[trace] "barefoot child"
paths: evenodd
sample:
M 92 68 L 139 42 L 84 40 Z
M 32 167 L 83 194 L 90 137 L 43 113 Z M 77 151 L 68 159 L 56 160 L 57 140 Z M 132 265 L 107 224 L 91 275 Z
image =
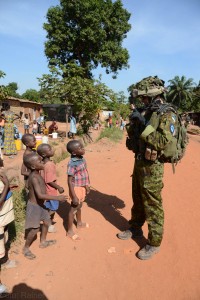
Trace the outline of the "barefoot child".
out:
M 31 153 L 24 157 L 24 163 L 27 168 L 31 170 L 29 177 L 28 183 L 29 193 L 29 200 L 27 204 L 26 215 L 25 229 L 29 230 L 23 250 L 24 256 L 29 259 L 34 259 L 36 256 L 31 252 L 29 248 L 31 244 L 36 236 L 39 230 L 41 221 L 43 222 L 40 240 L 39 248 L 45 248 L 52 245 L 56 243 L 56 240 L 46 240 L 49 225 L 51 224 L 50 216 L 48 211 L 44 205 L 44 200 L 51 200 L 52 196 L 46 194 L 46 189 L 44 180 L 38 172 L 44 169 L 44 164 L 42 163 L 42 159 L 39 155 L 35 153 Z M 67 201 L 67 196 L 61 195 L 59 196 L 54 196 L 54 199 L 60 201 Z
M 57 190 L 61 195 L 64 191 L 65 190 L 63 188 L 57 184 L 56 171 L 56 166 L 54 162 L 49 159 L 54 156 L 54 151 L 50 145 L 48 144 L 42 143 L 44 144 L 39 145 L 37 149 L 37 153 L 41 156 L 44 164 L 44 168 L 40 173 L 43 178 L 45 182 L 46 188 L 46 192 L 47 194 L 52 196 L 51 200 L 45 202 L 44 204 L 47 209 L 48 209 L 51 219 L 52 223 L 49 227 L 48 232 L 56 232 L 56 230 L 53 224 L 53 220 L 55 213 L 59 206 L 59 201 L 55 200 L 53 200 L 55 195 L 56 197 L 57 195 Z
M 24 134 L 22 137 L 22 142 L 26 147 L 26 149 L 23 155 L 23 160 L 25 157 L 25 156 L 31 153 L 35 152 L 36 143 L 36 139 L 34 135 L 32 134 Z M 26 168 L 23 162 L 22 164 L 21 171 L 21 175 L 24 175 L 24 180 L 26 193 L 28 194 L 28 177 L 31 171 L 31 170 Z
M 85 154 L 85 150 L 83 146 L 79 140 L 73 140 L 67 143 L 67 151 L 71 154 L 71 158 L 68 164 L 67 171 L 68 177 L 69 195 L 71 199 L 71 207 L 69 212 L 67 236 L 74 240 L 80 239 L 78 235 L 74 233 L 73 229 L 74 215 L 76 215 L 77 223 L 77 228 L 82 228 L 89 227 L 87 223 L 83 223 L 81 217 L 81 211 L 82 203 L 85 199 L 86 193 L 89 193 L 90 190 L 89 185 L 90 184 L 89 180 L 89 176 L 85 160 L 82 156 Z

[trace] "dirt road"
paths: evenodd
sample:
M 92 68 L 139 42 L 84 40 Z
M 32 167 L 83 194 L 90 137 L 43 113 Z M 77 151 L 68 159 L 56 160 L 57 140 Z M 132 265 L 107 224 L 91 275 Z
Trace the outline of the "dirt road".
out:
M 47 249 L 39 249 L 39 236 L 32 246 L 32 251 L 38 256 L 34 261 L 30 261 L 23 257 L 21 253 L 22 245 L 12 249 L 11 258 L 19 261 L 19 268 L 2 271 L 2 281 L 14 291 L 11 299 L 88 300 L 123 300 L 127 299 L 142 300 L 148 299 L 157 300 L 200 300 L 200 253 L 199 249 L 200 241 L 199 225 L 200 211 L 200 182 L 199 178 L 200 170 L 200 136 L 190 136 L 190 141 L 186 155 L 176 168 L 176 174 L 173 175 L 171 165 L 165 165 L 164 187 L 163 193 L 165 216 L 165 231 L 160 253 L 148 261 L 142 261 L 136 258 L 136 253 L 145 242 L 145 239 L 122 241 L 115 236 L 119 231 L 128 227 L 127 221 L 130 217 L 130 210 L 132 205 L 131 194 L 131 178 L 133 163 L 133 154 L 125 148 L 124 142 L 114 145 L 104 140 L 86 147 L 86 158 L 90 174 L 92 189 L 82 211 L 84 221 L 90 224 L 90 229 L 82 229 L 78 231 L 82 240 L 74 242 L 66 237 L 66 221 L 69 204 L 61 204 L 56 220 L 57 233 L 49 234 L 49 238 L 57 238 L 57 244 Z M 57 165 L 59 182 L 67 189 L 66 180 L 66 166 L 68 159 Z M 109 254 L 108 250 L 113 246 L 115 251 Z M 145 224 L 144 233 L 147 237 L 147 228 Z

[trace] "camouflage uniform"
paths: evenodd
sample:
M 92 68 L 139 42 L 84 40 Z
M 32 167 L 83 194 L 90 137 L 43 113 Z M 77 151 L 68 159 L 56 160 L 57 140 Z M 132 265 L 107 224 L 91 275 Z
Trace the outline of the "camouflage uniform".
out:
M 156 76 L 154 77 L 150 76 L 137 83 L 132 93 L 133 100 L 138 97 L 142 97 L 142 102 L 147 106 L 142 110 L 138 111 L 130 97 L 131 108 L 133 111 L 130 117 L 130 122 L 127 128 L 128 136 L 126 142 L 127 148 L 135 153 L 135 162 L 132 180 L 132 186 L 133 206 L 131 212 L 130 228 L 117 234 L 118 238 L 125 240 L 132 238 L 140 237 L 143 235 L 142 226 L 146 220 L 148 224 L 148 241 L 146 245 L 138 251 L 137 256 L 140 259 L 145 260 L 149 259 L 155 254 L 159 252 L 163 235 L 164 215 L 161 193 L 163 185 L 164 162 L 171 162 L 172 165 L 182 157 L 184 146 L 183 139 L 185 135 L 180 125 L 180 120 L 177 114 L 177 110 L 168 104 L 164 104 L 165 93 L 164 82 Z
M 142 80 L 136 84 L 132 94 L 133 100 L 138 97 L 142 97 L 142 101 L 146 106 L 139 110 L 135 109 L 134 103 L 131 103 L 132 114 L 130 116 L 130 122 L 127 128 L 128 136 L 126 142 L 127 148 L 135 153 L 135 162 L 132 179 L 132 188 L 133 206 L 131 212 L 130 228 L 117 234 L 118 238 L 125 240 L 132 238 L 141 237 L 143 233 L 141 228 L 146 220 L 148 227 L 148 242 L 137 254 L 138 258 L 144 260 L 150 259 L 153 255 L 159 252 L 161 242 L 163 236 L 164 214 L 161 193 L 163 185 L 164 162 L 175 162 L 180 152 L 177 148 L 177 137 L 179 137 L 179 119 L 174 108 L 168 105 L 163 103 L 165 95 L 164 81 L 155 76 L 155 77 L 150 76 Z
M 160 121 L 157 130 L 152 131 L 148 136 L 141 138 L 141 134 L 138 143 L 139 152 L 135 154 L 135 162 L 132 180 L 132 195 L 134 204 L 131 211 L 131 228 L 141 228 L 146 220 L 148 224 L 148 243 L 152 246 L 159 247 L 161 243 L 163 235 L 164 216 L 161 193 L 163 186 L 163 182 L 164 164 L 161 157 L 159 155 L 162 151 L 162 150 L 169 141 L 171 136 L 175 133 L 176 118 L 172 112 L 164 113 L 160 118 Z M 147 147 L 156 150 L 158 154 L 158 158 L 154 161 L 145 159 L 145 150 Z M 149 120 L 145 120 L 149 127 L 153 124 L 153 117 Z
M 133 176 L 132 183 L 132 193 L 134 204 L 132 210 L 132 227 L 142 227 L 146 219 L 148 226 L 148 236 L 149 244 L 153 246 L 159 246 L 162 240 L 163 232 L 164 214 L 162 204 L 161 191 L 163 187 L 163 183 L 162 181 L 164 168 L 163 163 L 157 162 L 156 163 L 148 161 L 142 160 L 138 160 L 136 157 Z

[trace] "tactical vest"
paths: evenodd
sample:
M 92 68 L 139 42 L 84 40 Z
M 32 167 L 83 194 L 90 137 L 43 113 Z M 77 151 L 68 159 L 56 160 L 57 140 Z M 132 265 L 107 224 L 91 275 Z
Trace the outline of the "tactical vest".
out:
M 129 124 L 127 143 L 126 141 L 127 148 L 137 154 L 138 153 L 144 154 L 145 158 L 153 161 L 157 159 L 164 163 L 177 163 L 183 156 L 185 152 L 186 146 L 188 141 L 187 134 L 185 126 L 182 125 L 181 118 L 176 109 L 172 104 L 164 103 L 166 104 L 161 104 L 157 110 L 151 113 L 150 119 L 143 123 L 143 131 L 142 129 L 141 122 L 139 122 L 139 127 L 136 126 L 137 124 L 133 122 Z M 162 127 L 164 117 L 171 119 L 172 121 L 169 125 L 169 130 L 165 132 Z M 157 144 L 156 136 L 156 132 L 160 132 L 162 134 L 165 141 L 165 145 Z M 155 137 L 155 144 L 151 138 L 151 146 L 148 145 L 148 136 Z M 154 146 L 155 146 L 156 144 L 156 150 Z

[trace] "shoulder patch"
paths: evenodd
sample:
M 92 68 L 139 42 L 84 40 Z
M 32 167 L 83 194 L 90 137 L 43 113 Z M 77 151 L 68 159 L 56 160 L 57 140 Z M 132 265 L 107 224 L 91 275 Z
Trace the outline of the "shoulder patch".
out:
M 173 114 L 172 117 L 173 122 L 174 121 L 175 124 L 176 120 L 176 115 Z
M 173 134 L 175 130 L 175 128 L 173 124 L 170 124 L 170 132 Z

